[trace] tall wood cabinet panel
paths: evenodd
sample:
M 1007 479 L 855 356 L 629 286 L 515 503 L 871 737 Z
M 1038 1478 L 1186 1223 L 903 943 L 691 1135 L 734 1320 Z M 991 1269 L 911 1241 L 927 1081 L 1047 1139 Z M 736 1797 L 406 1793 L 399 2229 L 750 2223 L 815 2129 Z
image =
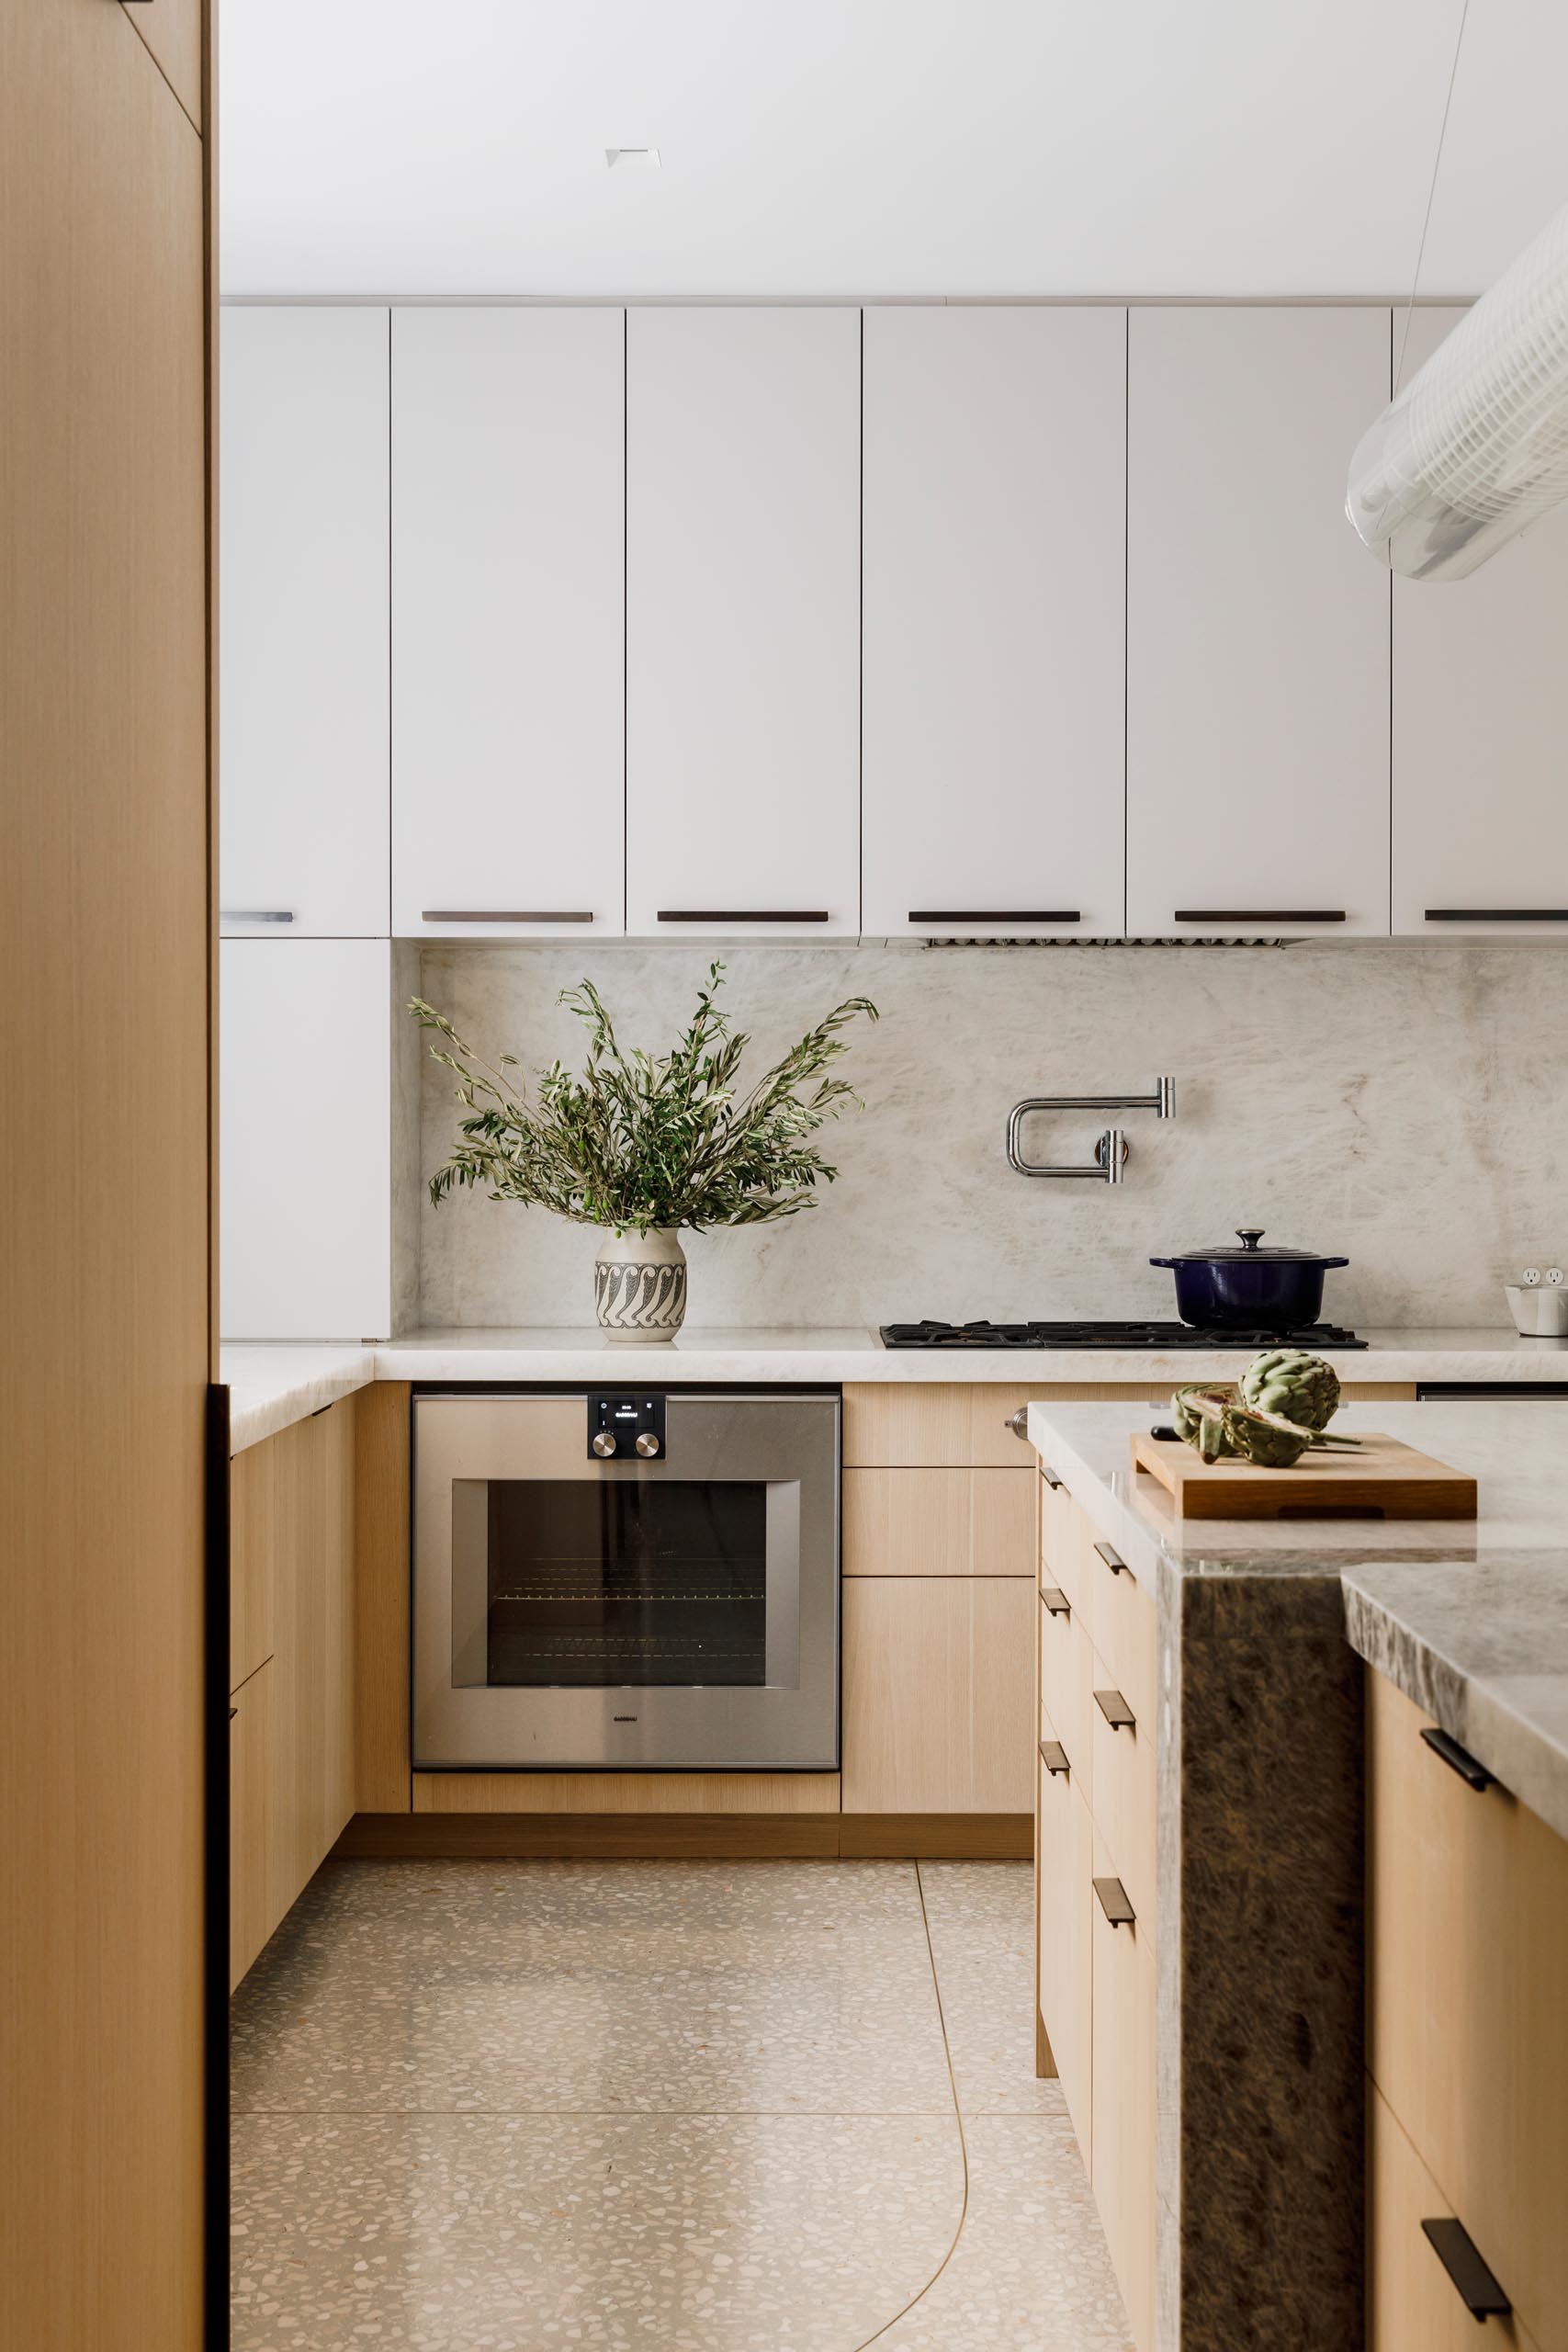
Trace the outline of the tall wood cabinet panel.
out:
M 548 937 L 616 934 L 624 929 L 623 729 L 625 315 L 619 309 L 399 308 L 392 316 L 393 684 L 393 896 L 399 936 Z
M 1128 395 L 1127 929 L 1131 934 L 1382 936 L 1389 932 L 1389 574 L 1361 547 L 1342 514 L 1348 454 L 1390 392 L 1391 313 L 1382 308 L 1136 308 L 1130 313 Z M 1344 921 L 1302 924 L 1283 918 L 1299 913 L 1342 914 Z
M 870 935 L 1121 933 L 1123 926 L 1123 772 L 1126 312 L 1113 308 L 889 306 L 864 312 L 863 929 Z
M 220 717 L 222 767 L 220 922 L 228 935 L 384 936 L 389 932 L 389 314 L 383 308 L 227 307 L 221 312 Z
M 0 1301 L 6 1627 L 0 1645 L 0 1782 L 7 1795 L 0 1859 L 0 2328 L 28 2352 L 199 2352 L 203 2331 L 204 1435 L 209 1362 L 206 207 L 204 143 L 125 11 L 98 0 L 52 0 L 0 9 L 0 978 L 6 1004 L 0 1121 Z
M 221 1320 L 229 1338 L 386 1338 L 392 1329 L 392 1023 L 391 948 L 382 941 L 228 941 L 221 946 L 220 1046 L 224 1080 L 220 1105 Z
M 1568 597 L 1568 511 L 1551 512 L 1469 578 L 1450 582 L 1393 579 L 1393 928 L 1397 934 L 1441 939 L 1466 935 L 1568 937 L 1568 920 L 1499 921 L 1498 910 L 1568 917 L 1568 659 L 1564 648 Z M 1417 311 L 1411 320 L 1403 375 L 1407 381 L 1464 314 L 1459 308 Z
M 626 601 L 626 801 L 627 930 L 637 935 L 679 938 L 715 933 L 763 938 L 854 935 L 860 928 L 860 316 L 853 309 L 644 309 L 627 313 Z

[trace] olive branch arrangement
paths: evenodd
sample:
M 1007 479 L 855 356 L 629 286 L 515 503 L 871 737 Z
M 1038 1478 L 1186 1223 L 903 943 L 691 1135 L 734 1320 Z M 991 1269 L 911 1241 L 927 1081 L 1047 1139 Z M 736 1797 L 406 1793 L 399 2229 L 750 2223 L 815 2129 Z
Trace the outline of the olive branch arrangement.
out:
M 558 1058 L 536 1077 L 536 1101 L 510 1072 L 519 1068 L 517 1056 L 502 1054 L 494 1068 L 479 1058 L 446 1017 L 417 997 L 407 1007 L 414 1018 L 446 1042 L 429 1051 L 457 1077 L 457 1099 L 471 1114 L 459 1121 L 460 1140 L 428 1184 L 435 1204 L 457 1188 L 488 1188 L 491 1198 L 541 1205 L 570 1220 L 624 1232 L 771 1222 L 816 1204 L 812 1187 L 838 1174 L 807 1139 L 826 1122 L 864 1103 L 844 1079 L 820 1075 L 849 1047 L 836 1034 L 860 1012 L 875 1021 L 876 1007 L 860 996 L 841 1001 L 743 1096 L 736 1091 L 736 1073 L 750 1037 L 733 1033 L 716 1001 L 726 967 L 715 961 L 699 993 L 694 1015 L 670 1054 L 654 1057 L 639 1048 L 623 1053 L 606 1006 L 587 979 L 558 997 L 590 1029 L 589 1051 L 581 1077 L 572 1076 Z

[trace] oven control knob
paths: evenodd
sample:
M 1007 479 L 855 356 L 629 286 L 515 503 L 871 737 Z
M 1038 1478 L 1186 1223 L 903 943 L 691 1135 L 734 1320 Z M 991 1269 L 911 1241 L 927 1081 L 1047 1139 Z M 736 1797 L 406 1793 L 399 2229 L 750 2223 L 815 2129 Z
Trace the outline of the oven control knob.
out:
M 660 1440 L 652 1431 L 644 1431 L 638 1434 L 635 1442 L 637 1453 L 645 1458 L 656 1456 L 660 1452 Z
M 592 1452 L 601 1458 L 614 1457 L 617 1450 L 617 1442 L 614 1434 L 607 1430 L 600 1430 L 592 1438 Z

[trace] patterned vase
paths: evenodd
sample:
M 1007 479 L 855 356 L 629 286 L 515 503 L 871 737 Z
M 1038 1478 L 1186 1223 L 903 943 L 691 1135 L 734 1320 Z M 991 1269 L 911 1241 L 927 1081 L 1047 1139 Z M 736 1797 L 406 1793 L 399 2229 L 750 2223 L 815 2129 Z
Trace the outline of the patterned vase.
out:
M 687 1261 L 675 1229 L 657 1229 L 645 1236 L 606 1234 L 595 1260 L 595 1303 L 598 1322 L 612 1341 L 643 1344 L 672 1340 L 683 1322 L 687 1293 Z

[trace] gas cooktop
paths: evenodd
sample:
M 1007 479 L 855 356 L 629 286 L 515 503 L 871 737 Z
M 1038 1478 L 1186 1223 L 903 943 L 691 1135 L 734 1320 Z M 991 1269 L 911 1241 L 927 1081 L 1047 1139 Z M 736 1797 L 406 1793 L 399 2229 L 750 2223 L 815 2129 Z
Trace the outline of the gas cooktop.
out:
M 1285 1346 L 1364 1350 L 1368 1343 L 1348 1330 L 1325 1323 L 1288 1330 L 1196 1328 L 1180 1322 L 1085 1320 L 1052 1322 L 1033 1321 L 998 1324 L 982 1320 L 961 1325 L 933 1321 L 892 1324 L 879 1328 L 882 1343 L 888 1349 L 1090 1350 L 1095 1349 L 1221 1349 L 1257 1350 Z

